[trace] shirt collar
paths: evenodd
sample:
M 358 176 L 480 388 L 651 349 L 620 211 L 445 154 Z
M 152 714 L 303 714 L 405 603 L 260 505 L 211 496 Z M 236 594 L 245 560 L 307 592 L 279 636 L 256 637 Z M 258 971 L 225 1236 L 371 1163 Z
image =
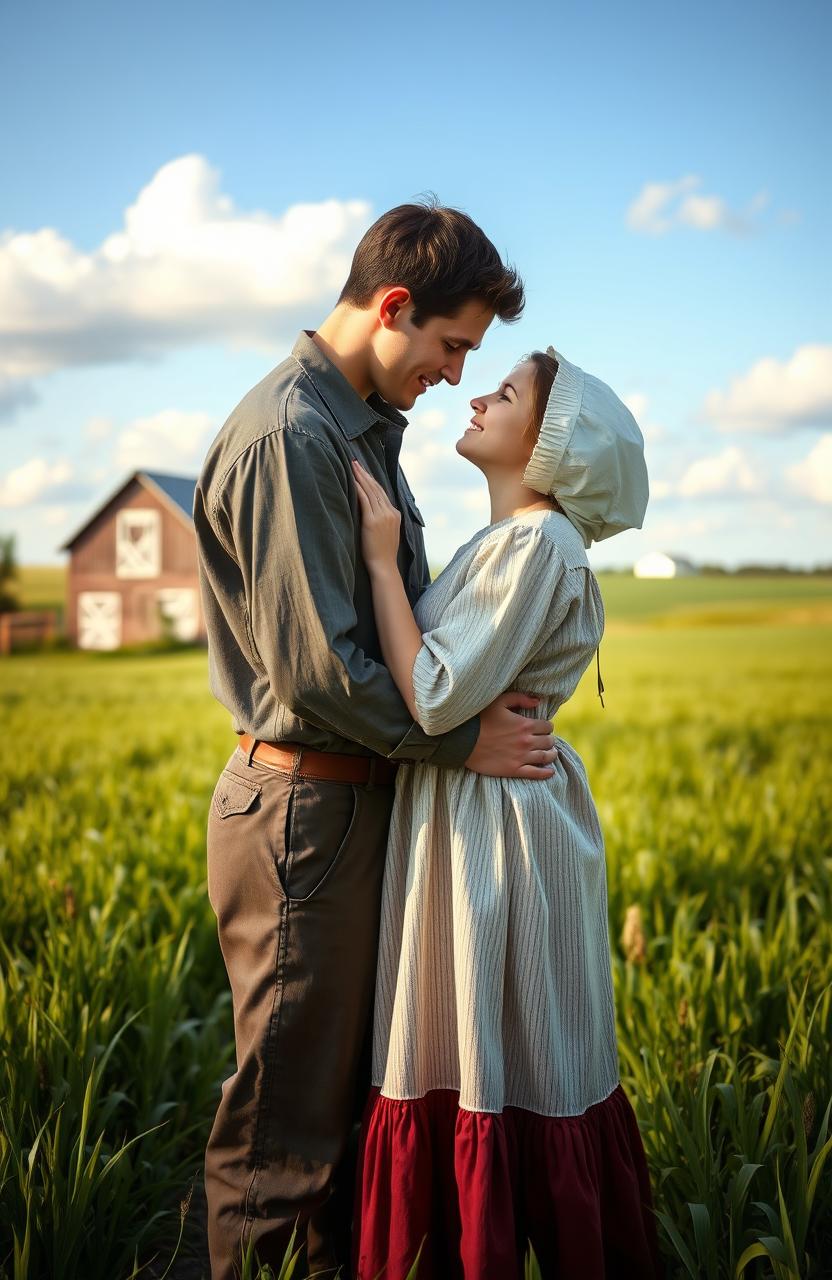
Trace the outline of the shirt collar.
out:
M 407 425 L 407 419 L 375 392 L 366 400 L 361 397 L 343 375 L 314 342 L 311 331 L 303 330 L 300 334 L 291 353 L 307 374 L 332 413 L 347 439 L 352 440 L 377 423 L 403 430 Z

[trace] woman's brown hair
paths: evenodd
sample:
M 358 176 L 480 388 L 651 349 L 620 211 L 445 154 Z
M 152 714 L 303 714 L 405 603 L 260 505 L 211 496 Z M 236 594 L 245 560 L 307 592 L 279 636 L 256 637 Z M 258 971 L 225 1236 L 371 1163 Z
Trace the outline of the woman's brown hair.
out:
M 527 358 L 535 365 L 535 375 L 532 390 L 532 405 L 527 433 L 528 438 L 536 443 L 539 436 L 547 403 L 558 369 L 558 363 L 555 358 L 541 351 L 532 351 Z

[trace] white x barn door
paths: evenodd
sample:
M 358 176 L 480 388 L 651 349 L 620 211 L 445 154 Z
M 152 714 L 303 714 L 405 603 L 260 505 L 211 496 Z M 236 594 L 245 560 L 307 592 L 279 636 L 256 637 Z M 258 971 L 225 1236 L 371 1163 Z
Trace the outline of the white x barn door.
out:
M 80 592 L 78 598 L 78 646 L 83 649 L 110 650 L 118 648 L 121 642 L 121 598 L 119 592 Z

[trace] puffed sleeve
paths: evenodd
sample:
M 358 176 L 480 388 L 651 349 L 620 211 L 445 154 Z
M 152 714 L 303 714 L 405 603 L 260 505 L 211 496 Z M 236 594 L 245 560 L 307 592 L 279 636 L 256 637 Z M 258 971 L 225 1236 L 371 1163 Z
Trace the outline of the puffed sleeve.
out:
M 423 642 L 415 660 L 412 674 L 418 722 L 428 734 L 442 734 L 467 720 L 513 684 L 521 670 L 563 620 L 575 595 L 572 575 L 567 572 L 556 544 L 536 527 L 512 524 L 484 539 L 461 590 L 444 611 L 437 627 L 423 635 Z

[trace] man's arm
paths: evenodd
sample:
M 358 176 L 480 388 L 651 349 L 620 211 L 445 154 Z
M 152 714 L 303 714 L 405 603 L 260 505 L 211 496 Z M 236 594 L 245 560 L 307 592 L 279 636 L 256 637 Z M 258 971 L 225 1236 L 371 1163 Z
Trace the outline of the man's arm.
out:
M 428 736 L 412 719 L 385 666 L 370 659 L 351 639 L 356 622 L 354 601 L 357 509 L 352 484 L 338 456 L 324 441 L 298 430 L 276 429 L 249 446 L 230 468 L 215 498 L 211 515 L 216 533 L 239 564 L 242 573 L 252 642 L 277 698 L 297 716 L 394 759 L 412 759 L 453 766 L 463 766 L 476 744 L 480 721 L 475 717 L 443 736 Z

